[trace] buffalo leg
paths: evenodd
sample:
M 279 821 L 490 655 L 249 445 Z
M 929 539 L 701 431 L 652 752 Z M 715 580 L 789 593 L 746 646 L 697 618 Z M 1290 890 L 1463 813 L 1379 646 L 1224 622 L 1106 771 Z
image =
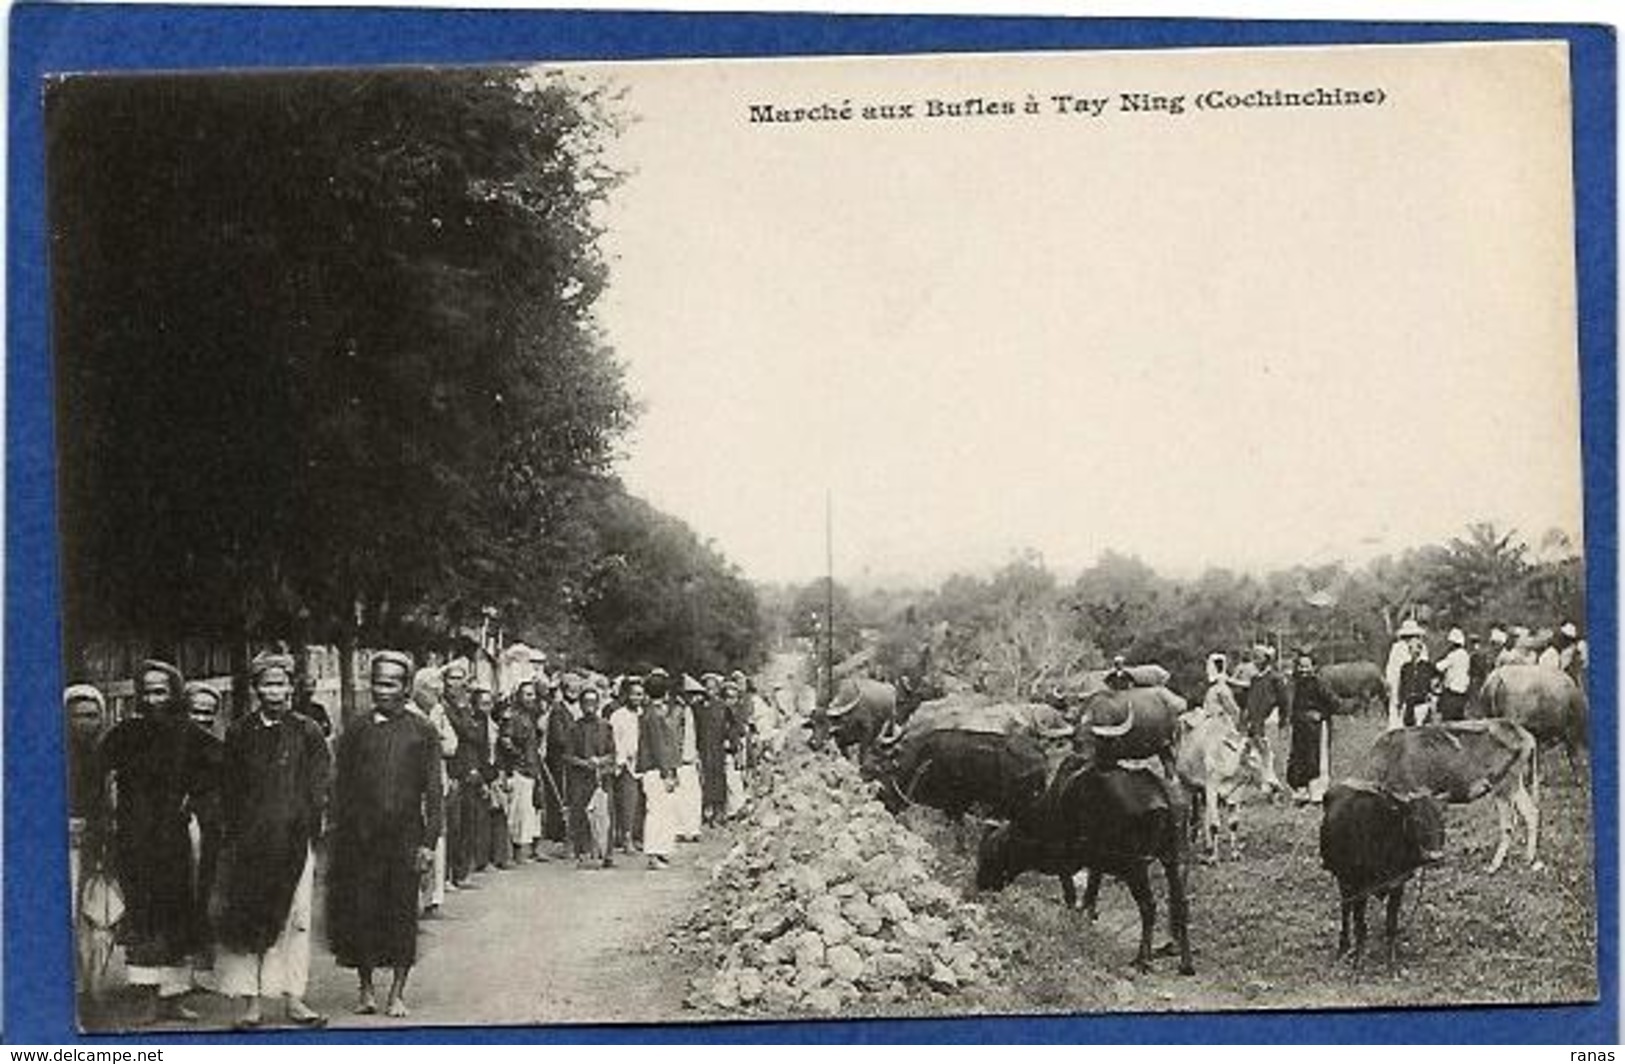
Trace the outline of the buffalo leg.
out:
M 1351 935 L 1351 926 L 1354 901 L 1345 894 L 1340 900 L 1340 930 L 1337 957 L 1342 958 L 1348 956 L 1352 948 Z
M 1537 857 L 1537 850 L 1539 830 L 1539 809 L 1533 797 L 1520 781 L 1511 796 L 1512 805 L 1522 817 L 1526 831 L 1526 863 L 1537 868 L 1541 865 Z
M 1491 861 L 1486 870 L 1490 875 L 1498 871 L 1505 859 L 1511 843 L 1513 823 L 1513 812 L 1511 800 L 1498 794 L 1493 798 L 1498 818 L 1499 834 L 1497 846 Z
M 1367 898 L 1362 894 L 1352 902 L 1354 930 L 1354 950 L 1353 954 L 1356 973 L 1360 971 L 1367 938 Z
M 1396 969 L 1399 919 L 1405 884 L 1400 883 L 1391 890 L 1387 897 L 1386 921 L 1385 930 L 1388 974 L 1393 975 Z
M 1182 975 L 1195 975 L 1195 969 L 1192 960 L 1189 939 L 1189 909 L 1183 873 L 1178 857 L 1171 857 L 1163 862 L 1167 883 L 1171 931 L 1179 952 L 1180 961 L 1179 970 Z
M 1088 871 L 1085 889 L 1082 904 L 1085 916 L 1091 921 L 1095 920 L 1097 915 L 1096 906 L 1102 877 L 1100 872 L 1096 869 L 1091 867 Z
M 1210 779 L 1209 785 L 1203 788 L 1204 796 L 1203 823 L 1207 856 L 1215 858 L 1219 857 L 1219 839 L 1222 817 L 1221 805 L 1217 787 Z
M 1129 888 L 1139 910 L 1141 918 L 1141 934 L 1139 947 L 1135 962 L 1136 969 L 1142 972 L 1149 972 L 1151 968 L 1151 943 L 1155 924 L 1156 912 L 1155 898 L 1150 885 L 1148 872 L 1145 865 L 1139 864 L 1127 871 L 1122 877 Z
M 1078 901 L 1076 889 L 1072 874 L 1063 872 L 1059 875 L 1065 907 L 1069 910 L 1074 910 L 1078 908 Z

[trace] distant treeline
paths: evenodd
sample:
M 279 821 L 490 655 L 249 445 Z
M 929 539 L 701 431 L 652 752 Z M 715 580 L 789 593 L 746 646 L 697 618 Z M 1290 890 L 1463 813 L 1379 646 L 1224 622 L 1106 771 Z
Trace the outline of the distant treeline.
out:
M 1234 652 L 1258 643 L 1312 649 L 1321 661 L 1382 660 L 1400 622 L 1413 616 L 1441 639 L 1450 626 L 1485 636 L 1493 623 L 1550 629 L 1569 619 L 1584 627 L 1584 568 L 1578 550 L 1561 532 L 1548 532 L 1535 546 L 1488 523 L 1476 523 L 1447 543 L 1420 547 L 1354 568 L 1339 563 L 1288 567 L 1258 577 L 1215 567 L 1187 581 L 1164 577 L 1136 557 L 1109 550 L 1071 583 L 1060 582 L 1035 553 L 1016 559 L 986 578 L 957 575 L 924 592 L 871 591 L 855 596 L 837 582 L 835 589 L 835 653 L 837 661 L 867 646 L 873 653 L 872 669 L 894 675 L 949 674 L 1002 695 L 1029 693 L 1038 685 L 1105 665 L 1115 653 L 1135 662 L 1156 661 L 1172 671 L 1177 688 L 1199 685 L 1207 652 Z M 776 631 L 804 637 L 823 631 L 827 583 L 821 580 L 799 587 L 761 589 L 770 624 Z

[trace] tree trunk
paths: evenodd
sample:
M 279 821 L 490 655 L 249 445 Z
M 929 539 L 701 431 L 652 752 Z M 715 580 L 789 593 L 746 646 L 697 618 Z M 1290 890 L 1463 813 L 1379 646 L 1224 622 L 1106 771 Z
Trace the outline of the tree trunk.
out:
M 355 655 L 357 647 L 357 629 L 356 610 L 353 606 L 341 623 L 339 642 L 339 673 L 340 711 L 344 726 L 348 728 L 358 710 L 355 670 Z

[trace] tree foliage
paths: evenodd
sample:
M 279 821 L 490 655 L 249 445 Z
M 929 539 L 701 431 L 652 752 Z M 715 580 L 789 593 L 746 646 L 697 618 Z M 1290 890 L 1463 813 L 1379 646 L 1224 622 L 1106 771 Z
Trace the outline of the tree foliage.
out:
M 647 632 L 612 630 L 601 608 L 611 592 L 604 553 L 681 571 L 643 573 L 651 589 L 698 578 L 727 629 L 697 648 L 704 655 L 744 656 L 751 611 L 720 559 L 692 546 L 692 533 L 627 496 L 607 475 L 636 410 L 592 311 L 608 275 L 599 247 L 598 208 L 619 180 L 601 152 L 621 123 L 617 102 L 594 84 L 503 68 L 237 75 L 64 78 L 47 91 L 65 602 L 69 635 L 138 633 L 160 640 L 196 635 L 403 641 L 473 623 L 494 606 L 508 631 L 587 647 L 600 634 L 619 652 L 673 648 Z
M 1134 556 L 1108 551 L 1069 584 L 1061 584 L 1035 554 L 1020 558 L 985 578 L 956 574 L 935 589 L 909 597 L 885 596 L 891 611 L 878 636 L 877 665 L 893 674 L 931 672 L 955 676 L 1003 696 L 1026 696 L 1036 688 L 1103 665 L 1111 654 L 1122 653 L 1132 662 L 1157 662 L 1169 669 L 1179 690 L 1199 690 L 1206 655 L 1214 650 L 1235 654 L 1258 642 L 1311 647 L 1322 660 L 1382 660 L 1394 631 L 1405 618 L 1415 616 L 1439 633 L 1454 625 L 1483 635 L 1493 623 L 1549 627 L 1584 615 L 1583 563 L 1567 543 L 1547 535 L 1538 561 L 1516 533 L 1477 523 L 1449 542 L 1376 559 L 1358 570 L 1339 564 L 1296 566 L 1256 576 L 1214 567 L 1190 579 L 1165 578 Z M 861 614 L 868 606 L 861 596 L 850 607 Z
M 488 603 L 516 566 L 551 577 L 563 544 L 553 525 L 572 503 L 571 483 L 603 471 L 632 412 L 615 364 L 588 315 L 605 279 L 590 209 L 614 184 L 595 147 L 614 122 L 594 92 L 505 69 L 196 77 L 70 78 L 48 93 L 63 481 L 69 615 L 95 628 L 265 630 L 304 614 L 319 632 L 360 623 L 384 631 L 416 615 L 461 620 Z
M 656 664 L 693 673 L 759 665 L 764 644 L 761 616 L 751 587 L 731 564 L 685 524 L 624 493 L 612 492 L 601 501 L 596 559 L 582 592 L 581 615 L 609 669 L 641 668 Z

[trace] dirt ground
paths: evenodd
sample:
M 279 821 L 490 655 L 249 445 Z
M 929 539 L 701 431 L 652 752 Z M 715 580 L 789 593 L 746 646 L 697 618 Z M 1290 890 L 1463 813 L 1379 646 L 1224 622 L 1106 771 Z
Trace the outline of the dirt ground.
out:
M 666 930 L 703 887 L 725 843 L 713 835 L 698 844 L 681 844 L 669 869 L 651 873 L 638 855 L 621 856 L 613 869 L 577 869 L 572 860 L 560 859 L 475 876 L 479 889 L 449 893 L 440 918 L 422 922 L 418 961 L 406 993 L 413 1015 L 405 1021 L 354 1015 L 355 973 L 337 968 L 325 947 L 320 916 L 315 930 L 308 1004 L 330 1017 L 332 1027 L 470 1024 L 489 1025 L 602 1022 L 647 1022 L 681 1017 L 686 978 L 665 945 Z M 87 1030 L 128 1029 L 138 1004 L 128 988 L 115 989 L 103 1001 L 81 1000 L 81 1020 Z M 236 1014 L 236 1004 L 202 991 L 186 999 L 204 1018 L 196 1025 L 166 1024 L 154 1029 L 178 1030 L 228 1027 Z M 280 1005 L 273 1005 L 266 1016 L 280 1019 Z M 380 993 L 387 985 L 387 973 L 378 973 Z
M 1006 935 L 1015 963 L 988 1003 L 996 1012 L 1209 1011 L 1592 1001 L 1597 998 L 1595 890 L 1590 789 L 1574 777 L 1560 752 L 1544 759 L 1540 856 L 1547 867 L 1536 872 L 1521 862 L 1521 831 L 1506 865 L 1493 877 L 1483 874 L 1499 834 L 1491 801 L 1447 810 L 1447 857 L 1407 891 L 1401 918 L 1398 969 L 1390 976 L 1381 957 L 1382 908 L 1374 902 L 1370 910 L 1373 952 L 1359 973 L 1335 957 L 1340 915 L 1335 882 L 1319 863 L 1320 806 L 1253 801 L 1242 809 L 1242 858 L 1193 866 L 1190 879 L 1195 977 L 1178 976 L 1173 958 L 1159 959 L 1151 975 L 1137 975 L 1131 965 L 1138 939 L 1138 914 L 1126 889 L 1110 881 L 1102 888 L 1099 920 L 1093 925 L 1061 906 L 1055 879 L 1026 876 L 1001 894 L 979 896 Z M 1339 719 L 1331 745 L 1333 777 L 1340 779 L 1381 730 L 1380 719 Z M 950 882 L 971 884 L 973 856 L 953 853 L 950 834 L 936 829 Z M 1159 875 L 1159 942 L 1165 940 L 1166 908 Z M 1284 763 L 1284 743 L 1275 743 Z
M 1108 880 L 1094 925 L 1062 907 L 1054 878 L 1026 876 L 1001 894 L 979 894 L 1010 958 L 999 983 L 981 987 L 974 1002 L 959 997 L 915 1007 L 912 1014 L 973 1010 L 1000 1013 L 1250 1010 L 1588 1001 L 1597 998 L 1596 931 L 1590 792 L 1559 755 L 1547 755 L 1542 800 L 1541 871 L 1513 856 L 1493 878 L 1483 873 L 1497 837 L 1495 810 L 1488 800 L 1447 812 L 1447 857 L 1408 892 L 1402 916 L 1399 969 L 1390 975 L 1381 959 L 1381 908 L 1371 907 L 1374 955 L 1359 973 L 1334 957 L 1339 922 L 1336 888 L 1318 855 L 1319 806 L 1253 800 L 1242 809 L 1242 858 L 1193 866 L 1190 878 L 1195 976 L 1179 976 L 1172 958 L 1161 958 L 1148 976 L 1132 969 L 1139 919 L 1126 889 Z M 694 907 L 729 839 L 713 833 L 701 844 L 681 847 L 672 869 L 651 874 L 634 855 L 610 870 L 579 870 L 563 859 L 479 876 L 480 890 L 450 893 L 441 919 L 424 923 L 420 958 L 409 989 L 413 1025 L 679 1021 L 703 1018 L 682 1006 L 696 959 L 670 949 L 666 933 Z M 352 1015 L 354 974 L 334 968 L 318 923 L 308 1002 L 339 1026 L 397 1025 L 400 1021 Z M 937 845 L 945 881 L 972 896 L 973 860 L 939 818 L 910 813 L 911 825 Z M 1333 777 L 1341 777 L 1380 731 L 1380 719 L 1339 719 L 1332 743 Z M 87 1030 L 127 1028 L 135 1006 L 127 990 L 81 1004 Z M 201 992 L 190 999 L 208 1027 L 229 1026 L 235 1005 Z M 1159 919 L 1165 928 L 1166 906 L 1159 881 Z

